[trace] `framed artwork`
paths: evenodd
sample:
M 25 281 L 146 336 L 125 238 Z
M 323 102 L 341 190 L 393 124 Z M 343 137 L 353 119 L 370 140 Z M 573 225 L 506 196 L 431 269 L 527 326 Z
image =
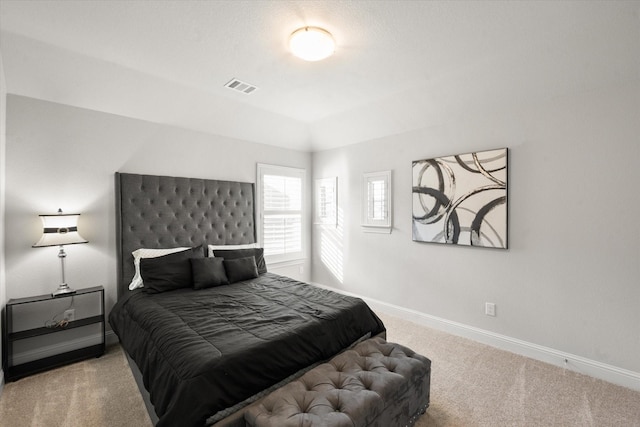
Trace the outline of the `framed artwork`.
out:
M 508 249 L 508 201 L 507 197 L 508 153 L 507 148 L 413 161 L 412 166 L 412 236 L 414 241 L 497 248 Z

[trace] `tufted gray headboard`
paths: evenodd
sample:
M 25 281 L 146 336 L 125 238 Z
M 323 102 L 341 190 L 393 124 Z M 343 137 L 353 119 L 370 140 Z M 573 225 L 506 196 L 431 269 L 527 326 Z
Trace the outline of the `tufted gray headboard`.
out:
M 168 248 L 182 246 L 197 246 L 201 244 L 247 244 L 256 242 L 254 200 L 254 184 L 238 182 L 122 173 L 115 173 L 116 212 L 116 237 L 118 276 L 118 300 L 128 292 L 128 286 L 134 275 L 133 257 L 131 252 L 139 248 Z

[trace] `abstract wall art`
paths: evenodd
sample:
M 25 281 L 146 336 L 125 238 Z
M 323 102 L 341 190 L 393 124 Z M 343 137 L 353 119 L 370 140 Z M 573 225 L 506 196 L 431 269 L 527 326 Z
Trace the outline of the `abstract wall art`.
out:
M 508 245 L 508 202 L 507 198 L 508 150 L 505 148 L 486 151 L 414 161 L 412 165 L 413 187 L 412 185 L 413 199 L 412 235 L 414 241 L 498 248 L 506 249 Z

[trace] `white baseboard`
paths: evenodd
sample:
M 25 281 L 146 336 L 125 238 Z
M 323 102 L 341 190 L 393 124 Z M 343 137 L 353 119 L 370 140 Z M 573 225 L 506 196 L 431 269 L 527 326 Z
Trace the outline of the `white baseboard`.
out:
M 596 361 L 583 357 L 485 330 L 395 305 L 374 299 L 365 297 L 337 289 L 314 283 L 320 287 L 360 298 L 366 301 L 374 311 L 378 310 L 385 313 L 429 327 L 489 345 L 504 350 L 554 365 L 635 390 L 640 391 L 640 373 L 628 370 Z

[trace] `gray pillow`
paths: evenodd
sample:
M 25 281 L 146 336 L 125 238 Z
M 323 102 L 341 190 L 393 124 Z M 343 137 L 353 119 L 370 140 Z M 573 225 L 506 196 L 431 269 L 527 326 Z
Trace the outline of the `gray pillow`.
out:
M 193 258 L 190 259 L 193 277 L 193 289 L 201 289 L 229 284 L 222 258 Z
M 263 254 L 264 248 L 249 248 L 247 249 L 225 250 L 219 250 L 217 249 L 213 251 L 214 257 L 221 257 L 226 260 L 230 259 L 234 259 L 254 256 L 259 275 L 267 272 L 267 269 Z
M 178 252 L 155 258 L 145 258 L 140 260 L 140 269 L 142 278 L 144 282 L 144 290 L 148 293 L 158 293 L 182 288 L 191 287 L 193 282 L 190 258 L 204 258 L 204 253 L 202 247 L 200 246 L 186 251 Z
M 223 260 L 225 271 L 230 283 L 234 283 L 239 281 L 257 278 L 259 274 L 255 259 L 252 255 L 251 257 L 247 257 L 232 259 L 225 259 Z

